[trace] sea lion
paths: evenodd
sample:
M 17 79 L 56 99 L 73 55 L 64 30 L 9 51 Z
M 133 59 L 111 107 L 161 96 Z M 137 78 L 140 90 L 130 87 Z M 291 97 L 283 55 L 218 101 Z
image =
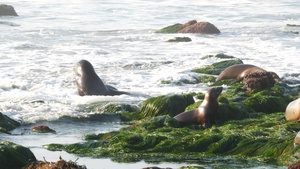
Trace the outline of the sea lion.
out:
M 227 68 L 219 74 L 219 75 L 215 81 L 216 82 L 227 79 L 237 79 L 235 80 L 230 82 L 229 85 L 233 84 L 237 82 L 242 81 L 244 76 L 250 73 L 259 72 L 267 72 L 267 71 L 261 68 L 254 65 L 248 64 L 237 64 L 239 65 L 234 65 Z M 273 77 L 276 82 L 281 81 L 279 77 L 276 73 L 272 72 L 269 73 L 271 73 Z
M 185 126 L 191 124 L 200 124 L 206 128 L 210 128 L 214 123 L 215 125 L 215 121 L 218 116 L 218 97 L 224 88 L 220 87 L 215 87 L 217 88 L 212 88 L 206 92 L 204 99 L 200 106 L 196 109 L 195 109 L 185 112 L 179 114 L 174 117 L 181 125 L 181 126 Z
M 285 119 L 291 121 L 299 121 L 300 119 L 300 98 L 299 98 L 295 100 L 291 102 L 290 102 L 286 108 L 285 115 Z
M 125 94 L 129 94 L 129 93 L 121 91 L 119 91 L 114 87 L 107 85 L 106 86 L 96 73 L 92 65 L 89 61 L 85 60 L 80 60 L 73 69 L 76 74 L 76 79 L 75 77 L 77 88 L 78 88 L 78 92 L 80 96 L 89 95 L 107 95 L 111 96 Z
M 298 145 L 300 144 L 300 132 L 298 132 L 294 139 L 294 148 Z

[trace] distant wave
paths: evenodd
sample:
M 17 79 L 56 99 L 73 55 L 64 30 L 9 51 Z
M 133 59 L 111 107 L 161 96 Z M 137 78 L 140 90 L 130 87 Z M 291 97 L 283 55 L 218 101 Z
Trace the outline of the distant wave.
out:
M 11 22 L 5 21 L 4 21 L 0 21 L 0 25 L 4 25 L 16 27 L 21 25 Z

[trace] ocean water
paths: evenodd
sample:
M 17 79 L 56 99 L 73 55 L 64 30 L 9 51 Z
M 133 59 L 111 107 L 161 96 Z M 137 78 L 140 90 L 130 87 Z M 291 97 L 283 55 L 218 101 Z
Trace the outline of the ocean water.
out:
M 191 92 L 202 92 L 208 89 L 207 84 L 162 85 L 161 80 L 173 80 L 190 79 L 193 74 L 192 69 L 211 64 L 220 60 L 201 60 L 203 56 L 222 53 L 242 59 L 244 63 L 254 64 L 267 70 L 276 72 L 280 77 L 296 82 L 300 82 L 300 33 L 300 26 L 290 27 L 286 24 L 300 25 L 300 0 L 265 0 L 261 1 L 255 0 L 220 1 L 212 0 L 191 1 L 161 0 L 129 0 L 119 1 L 97 0 L 72 0 L 68 1 L 54 0 L 8 0 L 0 3 L 13 5 L 19 17 L 0 17 L 0 112 L 23 123 L 22 127 L 14 131 L 14 136 L 1 135 L 1 139 L 15 142 L 30 147 L 38 158 L 42 160 L 43 156 L 48 155 L 48 160 L 57 161 L 59 153 L 45 151 L 41 145 L 56 142 L 71 143 L 80 141 L 82 136 L 88 133 L 95 133 L 111 131 L 123 127 L 116 118 L 115 123 L 93 122 L 89 123 L 69 122 L 67 126 L 60 118 L 66 116 L 76 117 L 89 116 L 94 113 L 82 108 L 94 102 L 124 102 L 138 105 L 147 98 L 167 94 L 175 94 Z M 89 60 L 102 80 L 107 84 L 114 86 L 120 90 L 132 93 L 132 95 L 110 96 L 79 96 L 75 85 L 73 67 L 81 59 Z M 221 34 L 215 35 L 180 34 L 156 34 L 156 30 L 177 23 L 185 23 L 194 19 L 198 21 L 208 21 L 220 29 Z M 98 159 L 82 158 L 83 162 L 90 168 L 97 168 L 95 160 L 102 160 L 112 168 L 137 167 L 146 167 L 149 163 L 122 164 L 113 162 L 108 159 Z M 45 123 L 59 131 L 57 135 L 48 135 L 45 140 L 27 130 L 33 126 Z M 184 36 L 192 38 L 192 42 L 184 43 L 166 43 L 165 41 L 178 36 Z M 183 166 L 184 164 L 163 163 L 170 167 Z M 70 158 L 76 157 L 64 152 L 59 152 Z M 260 166 L 270 168 L 275 166 Z

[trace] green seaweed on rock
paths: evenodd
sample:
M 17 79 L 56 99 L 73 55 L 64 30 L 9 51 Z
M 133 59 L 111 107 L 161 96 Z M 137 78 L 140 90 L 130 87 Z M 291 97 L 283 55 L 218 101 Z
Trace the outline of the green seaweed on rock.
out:
M 32 161 L 35 161 L 36 159 L 33 153 L 27 148 L 17 144 L 10 142 L 6 141 L 2 141 L 1 143 L 0 141 L 0 164 L 1 168 L 8 168 L 6 169 L 15 168 L 20 168 L 25 166 L 29 164 L 31 160 Z
M 20 123 L 12 119 L 5 115 L 3 115 L 0 111 L 0 132 L 6 133 L 10 133 L 8 131 L 12 130 L 20 126 Z
M 224 70 L 228 67 L 233 65 L 242 64 L 244 63 L 239 59 L 232 59 L 234 60 L 229 60 L 213 63 L 215 64 L 205 66 L 205 67 L 192 70 L 193 71 L 199 73 L 210 74 L 214 75 L 218 75 Z
M 182 24 L 176 23 L 178 24 L 176 24 L 169 26 L 168 26 L 157 31 L 154 33 L 177 33 L 181 28 Z
M 187 106 L 194 103 L 194 100 L 192 95 L 188 94 L 183 94 L 181 95 L 169 95 L 150 98 L 143 102 L 143 104 L 140 110 L 138 111 L 145 117 L 153 117 L 163 115 L 169 115 L 173 117 L 180 113 L 184 111 Z
M 292 129 L 300 129 L 296 122 L 283 121 L 278 123 L 277 119 L 283 115 L 281 113 L 266 114 L 262 113 L 253 118 L 238 120 L 230 120 L 220 126 L 214 126 L 208 129 L 201 128 L 197 129 L 186 127 L 182 128 L 178 128 L 166 125 L 150 128 L 140 125 L 133 127 L 124 128 L 102 141 L 73 144 L 65 146 L 65 150 L 71 153 L 76 153 L 89 156 L 100 157 L 112 157 L 129 159 L 160 158 L 177 159 L 183 157 L 186 159 L 191 159 L 202 156 L 210 157 L 217 156 L 229 156 L 232 158 L 238 157 L 248 159 L 255 159 L 278 164 L 287 164 L 295 162 L 293 151 L 293 140 L 296 134 Z M 155 120 L 148 122 L 156 124 Z

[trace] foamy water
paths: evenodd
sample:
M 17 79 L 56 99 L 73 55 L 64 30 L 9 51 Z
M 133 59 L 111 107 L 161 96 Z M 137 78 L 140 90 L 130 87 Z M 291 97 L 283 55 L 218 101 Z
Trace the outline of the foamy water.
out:
M 192 2 L 169 0 L 158 1 L 154 0 L 126 0 L 121 2 L 117 1 L 97 0 L 74 0 L 70 1 L 52 0 L 9 0 L 2 3 L 13 5 L 20 17 L 0 17 L 0 111 L 9 116 L 26 124 L 46 120 L 50 121 L 58 119 L 63 116 L 82 116 L 91 112 L 81 112 L 80 106 L 96 102 L 124 102 L 137 104 L 150 97 L 166 94 L 175 93 L 201 92 L 207 89 L 207 84 L 162 85 L 161 80 L 179 80 L 185 78 L 191 78 L 193 74 L 192 69 L 220 61 L 212 59 L 200 60 L 203 56 L 223 53 L 242 59 L 244 63 L 254 64 L 288 79 L 300 80 L 299 74 L 295 76 L 289 76 L 294 73 L 300 73 L 300 36 L 294 32 L 300 32 L 300 27 L 287 27 L 287 23 L 300 25 L 300 1 L 296 0 L 258 1 L 253 0 L 223 1 L 212 1 L 208 0 Z M 80 97 L 77 92 L 72 67 L 81 59 L 89 60 L 100 77 L 105 83 L 133 94 L 112 97 L 98 96 L 90 96 Z M 199 21 L 209 21 L 221 30 L 221 35 L 170 34 L 156 34 L 156 30 L 177 23 L 184 23 L 193 19 Z M 183 43 L 166 43 L 165 41 L 178 36 L 186 36 L 191 38 L 193 42 Z

